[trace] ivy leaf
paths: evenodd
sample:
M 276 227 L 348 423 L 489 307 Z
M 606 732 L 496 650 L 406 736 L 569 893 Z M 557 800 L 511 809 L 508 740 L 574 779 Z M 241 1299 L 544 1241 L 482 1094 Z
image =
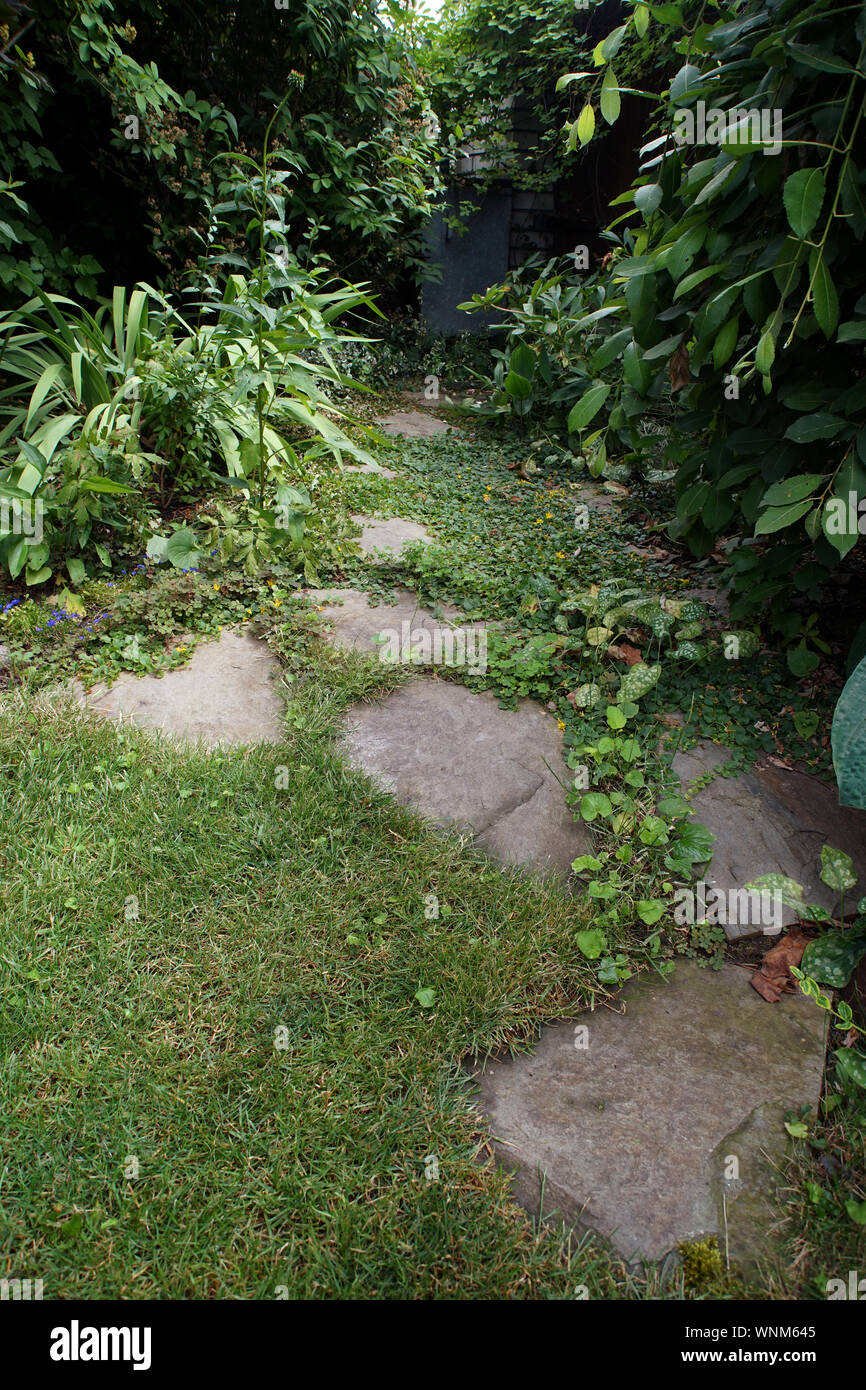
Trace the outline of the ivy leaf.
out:
M 592 139 L 595 129 L 595 113 L 591 102 L 586 102 L 578 118 L 576 127 L 577 137 L 582 147 L 588 144 Z
M 790 505 L 775 507 L 771 507 L 760 516 L 755 527 L 755 536 L 774 533 L 791 525 L 811 509 L 811 501 L 807 499 Z
M 768 376 L 775 359 L 775 338 L 771 331 L 767 330 L 760 338 L 756 352 L 755 362 L 758 372 L 763 376 Z
M 809 475 L 799 475 L 774 484 L 766 491 L 762 499 L 762 505 L 775 506 L 798 502 L 807 497 L 811 498 L 816 488 L 823 480 L 823 475 L 811 474 Z
M 817 249 L 810 254 L 810 275 L 812 279 L 812 298 L 815 315 L 824 334 L 828 339 L 832 337 L 839 320 L 839 306 L 838 297 L 833 280 L 823 256 Z
M 796 443 L 810 443 L 820 439 L 832 437 L 845 427 L 845 421 L 838 417 L 827 412 L 813 412 L 795 421 L 786 429 L 784 437 Z
M 600 108 L 604 119 L 610 126 L 616 121 L 620 113 L 621 105 L 621 100 L 616 76 L 612 66 L 608 66 L 603 77 L 600 95 Z
M 597 873 L 602 867 L 602 860 L 592 855 L 583 855 L 575 859 L 572 863 L 571 868 L 577 874 L 588 872 L 592 872 Z
M 739 324 L 739 316 L 734 316 L 727 321 L 719 331 L 716 337 L 713 348 L 713 366 L 718 369 L 725 365 L 735 350 L 738 338 Z
M 831 735 L 833 761 L 839 790 L 840 804 L 866 810 L 866 656 L 858 664 L 847 681 L 834 711 Z
M 789 224 L 796 235 L 802 239 L 806 237 L 815 225 L 818 219 L 825 195 L 825 183 L 823 171 L 819 168 L 810 168 L 796 171 L 787 178 L 783 192 L 783 200 Z
M 663 190 L 659 184 L 655 183 L 642 186 L 636 190 L 634 197 L 635 205 L 643 214 L 647 216 L 656 210 L 662 202 Z

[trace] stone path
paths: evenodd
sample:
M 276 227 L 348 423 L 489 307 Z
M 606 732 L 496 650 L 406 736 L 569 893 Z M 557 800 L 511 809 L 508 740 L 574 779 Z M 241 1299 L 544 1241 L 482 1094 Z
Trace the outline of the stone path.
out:
M 424 412 L 414 410 L 410 411 L 396 411 L 377 420 L 385 433 L 407 437 L 430 437 L 436 434 L 445 433 L 454 428 L 435 416 Z
M 825 1015 L 799 994 L 770 1006 L 750 988 L 748 971 L 728 964 L 719 972 L 679 962 L 670 984 L 647 976 L 626 986 L 613 1010 L 602 1009 L 544 1029 L 533 1052 L 514 1061 L 491 1061 L 477 1078 L 479 1107 L 490 1119 L 498 1159 L 515 1172 L 515 1196 L 533 1211 L 538 1209 L 541 1172 L 546 1177 L 544 1212 L 582 1223 L 608 1236 L 623 1256 L 661 1257 L 680 1240 L 713 1232 L 746 1267 L 769 1248 L 776 1170 L 785 1153 L 784 1110 L 818 1102 L 823 1064 Z M 572 860 L 592 846 L 587 832 L 566 807 L 563 788 L 569 783 L 559 728 L 548 712 L 527 699 L 515 710 L 501 710 L 494 696 L 436 676 L 435 665 L 378 701 L 356 705 L 347 714 L 342 743 L 348 760 L 438 826 L 457 828 L 502 864 L 567 875 Z M 719 779 L 692 800 L 697 816 L 719 836 L 712 876 L 718 887 L 740 887 L 750 878 L 776 869 L 802 880 L 817 901 L 827 901 L 814 863 L 824 839 L 841 847 L 866 869 L 861 819 L 832 805 L 832 792 L 809 778 L 769 766 L 732 781 Z M 276 663 L 263 643 L 248 635 L 225 631 L 218 641 L 199 645 L 188 666 L 158 678 L 123 675 L 110 690 L 96 689 L 86 701 L 98 713 L 208 744 L 280 741 L 284 731 Z M 399 590 L 394 603 L 376 606 L 354 589 L 309 591 L 330 626 L 325 640 L 383 656 L 383 633 L 403 660 L 435 651 L 435 643 L 483 637 L 485 625 L 461 623 L 457 609 L 425 610 L 409 590 Z M 433 541 L 427 529 L 412 521 L 357 516 L 364 556 L 399 553 L 407 540 Z M 448 427 L 427 413 L 397 411 L 379 423 L 390 432 L 428 436 Z M 676 757 L 675 770 L 686 781 L 727 754 L 707 747 Z M 595 487 L 584 490 L 588 506 L 614 508 L 617 494 Z
M 486 625 L 480 623 L 460 624 L 460 610 L 450 605 L 440 605 L 440 619 L 420 605 L 415 594 L 403 587 L 396 589 L 396 603 L 373 605 L 366 593 L 352 589 L 322 589 L 305 591 L 305 597 L 317 605 L 319 611 L 331 627 L 330 637 L 340 645 L 359 651 L 381 655 L 385 644 L 377 640 L 384 633 L 399 634 L 401 653 L 405 645 L 402 640 L 408 624 L 408 643 L 417 646 L 423 633 L 429 634 L 428 646 L 434 650 L 436 638 L 440 634 L 440 646 L 446 645 L 444 634 L 452 632 L 465 634 L 484 631 Z
M 217 641 L 203 642 L 196 649 L 187 665 L 160 676 L 123 673 L 110 688 L 97 684 L 86 696 L 78 683 L 74 688 L 78 703 L 105 717 L 188 740 L 199 740 L 206 746 L 282 741 L 284 704 L 278 689 L 279 667 L 266 645 L 249 634 L 224 630 Z
M 425 527 L 408 520 L 397 518 L 384 520 L 361 515 L 353 515 L 352 520 L 363 528 L 360 540 L 361 553 L 368 557 L 374 556 L 375 551 L 383 551 L 390 555 L 399 555 L 404 545 L 410 541 L 420 540 L 426 543 L 432 542 L 433 538 Z
M 778 1209 L 773 1200 L 789 1140 L 784 1126 L 786 1111 L 819 1102 L 827 1017 L 805 996 L 793 995 L 770 1007 L 749 987 L 747 970 L 728 964 L 718 973 L 683 961 L 667 984 L 656 975 L 627 983 L 615 1004 L 624 1014 L 601 1009 L 546 1028 L 533 1052 L 511 1061 L 493 1062 L 476 1075 L 479 1106 L 490 1122 L 498 1161 L 515 1174 L 514 1195 L 533 1212 L 538 1212 L 544 1174 L 544 1213 L 601 1232 L 623 1257 L 661 1258 L 681 1240 L 716 1233 L 720 1249 L 746 1269 L 771 1251 Z
M 769 872 L 781 873 L 804 885 L 807 902 L 818 902 L 832 911 L 839 899 L 819 878 L 821 845 L 828 843 L 851 856 L 861 882 L 866 882 L 866 815 L 839 805 L 835 789 L 814 776 L 763 761 L 750 772 L 733 778 L 717 777 L 690 800 L 696 818 L 716 834 L 713 858 L 705 874 L 705 881 L 724 891 L 742 889 L 748 882 Z M 677 753 L 672 766 L 684 785 L 730 758 L 730 750 L 703 742 L 690 751 Z M 737 920 L 724 925 L 729 940 L 759 934 L 764 928 L 744 899 Z M 795 911 L 784 908 L 782 919 L 785 926 L 796 920 Z
M 474 693 L 455 683 L 423 677 L 400 688 L 378 703 L 357 705 L 349 713 L 344 744 L 350 763 L 371 775 L 400 801 L 440 824 L 464 830 L 500 863 L 568 874 L 572 860 L 589 849 L 586 834 L 574 820 L 563 798 L 569 775 L 562 757 L 560 735 L 554 719 L 530 700 L 522 701 L 517 710 L 501 710 L 491 693 Z

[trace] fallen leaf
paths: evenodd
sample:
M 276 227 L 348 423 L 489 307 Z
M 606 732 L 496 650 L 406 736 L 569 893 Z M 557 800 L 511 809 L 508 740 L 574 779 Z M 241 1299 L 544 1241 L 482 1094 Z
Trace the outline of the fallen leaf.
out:
M 624 661 L 628 666 L 632 666 L 642 661 L 643 659 L 641 651 L 627 643 L 618 643 L 620 644 L 610 646 L 607 650 L 607 655 L 616 660 Z
M 790 966 L 799 966 L 803 953 L 811 937 L 798 926 L 794 926 L 764 957 L 760 969 L 754 972 L 749 983 L 768 1002 L 778 1002 L 782 995 L 796 991 L 796 982 L 790 972 Z
M 690 384 L 689 357 L 685 346 L 682 342 L 672 356 L 669 362 L 669 369 L 671 390 L 676 391 Z

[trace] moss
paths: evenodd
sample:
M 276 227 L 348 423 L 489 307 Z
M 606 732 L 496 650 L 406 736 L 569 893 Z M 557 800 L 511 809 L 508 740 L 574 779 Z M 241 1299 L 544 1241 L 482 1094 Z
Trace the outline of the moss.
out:
M 715 1237 L 708 1237 L 701 1241 L 683 1242 L 678 1245 L 678 1251 L 681 1257 L 685 1285 L 694 1291 L 704 1293 L 712 1286 L 723 1280 L 725 1271 L 721 1254 Z

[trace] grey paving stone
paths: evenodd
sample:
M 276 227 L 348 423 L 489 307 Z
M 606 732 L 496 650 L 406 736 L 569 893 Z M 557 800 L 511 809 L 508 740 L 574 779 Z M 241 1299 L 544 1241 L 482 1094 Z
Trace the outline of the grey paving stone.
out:
M 702 879 L 725 892 L 743 888 L 747 882 L 767 873 L 781 873 L 804 885 L 807 902 L 817 902 L 832 911 L 838 896 L 819 880 L 821 845 L 828 843 L 850 855 L 861 882 L 866 882 L 866 815 L 838 804 L 835 788 L 815 776 L 764 761 L 748 773 L 734 778 L 715 777 L 710 785 L 698 791 L 690 801 L 696 818 L 716 834 L 713 858 Z M 685 785 L 731 756 L 728 749 L 703 742 L 690 751 L 677 753 L 672 767 Z M 729 939 L 758 934 L 764 928 L 744 902 L 741 920 L 724 926 Z M 796 920 L 795 911 L 785 908 L 782 919 L 784 926 Z
M 396 603 L 373 606 L 366 594 L 350 589 L 322 589 L 304 591 L 331 625 L 331 639 L 343 646 L 380 655 L 383 661 L 396 661 L 402 664 L 433 664 L 462 665 L 461 654 L 466 658 L 465 664 L 481 670 L 486 664 L 486 646 L 479 637 L 470 639 L 469 634 L 484 633 L 485 625 L 480 623 L 459 624 L 460 611 L 449 605 L 441 605 L 442 618 L 438 619 L 419 604 L 416 595 L 404 588 L 399 588 Z M 423 660 L 429 652 L 430 662 Z
M 388 479 L 393 479 L 399 476 L 397 472 L 382 465 L 377 466 L 369 463 L 360 464 L 345 465 L 345 471 L 351 473 L 375 474 L 377 473 Z
M 207 746 L 281 741 L 284 735 L 284 703 L 278 688 L 279 667 L 265 644 L 248 634 L 225 629 L 217 640 L 199 644 L 188 665 L 159 676 L 124 673 L 108 688 L 102 683 L 86 695 L 78 687 L 78 701 L 101 716 L 188 740 L 199 740 Z
M 775 1197 L 789 1140 L 784 1128 L 785 1112 L 819 1100 L 826 1037 L 825 1014 L 800 994 L 770 1006 L 749 985 L 749 971 L 731 964 L 716 972 L 684 960 L 667 984 L 655 974 L 627 983 L 613 1008 L 580 1013 L 571 1021 L 544 1028 L 533 1053 L 502 1061 L 490 1061 L 473 1076 L 480 1089 L 475 1103 L 489 1124 L 498 1161 L 514 1175 L 514 1196 L 531 1211 L 538 1213 L 544 1177 L 544 1215 L 598 1231 L 626 1258 L 661 1258 L 681 1241 L 715 1233 L 734 1261 L 747 1269 L 772 1250 L 778 1213 Z
M 414 522 L 399 518 L 384 520 L 363 515 L 353 515 L 352 520 L 363 528 L 359 544 L 363 555 L 372 556 L 375 551 L 384 551 L 393 555 L 399 555 L 407 541 L 421 540 L 425 542 L 432 542 L 433 538 L 426 528 Z
M 524 700 L 516 711 L 502 710 L 490 692 L 476 693 L 456 683 L 420 676 L 379 702 L 353 706 L 348 715 L 344 746 L 348 759 L 393 793 L 399 802 L 409 805 L 437 823 L 464 830 L 500 863 L 568 874 L 572 859 L 588 850 L 587 832 L 571 818 L 558 777 L 567 785 L 571 777 L 562 759 L 561 738 L 555 720 L 532 701 Z
M 452 427 L 435 416 L 419 410 L 394 411 L 386 416 L 380 418 L 377 422 L 382 428 L 384 433 L 408 437 L 430 437 L 437 434 L 448 432 Z

